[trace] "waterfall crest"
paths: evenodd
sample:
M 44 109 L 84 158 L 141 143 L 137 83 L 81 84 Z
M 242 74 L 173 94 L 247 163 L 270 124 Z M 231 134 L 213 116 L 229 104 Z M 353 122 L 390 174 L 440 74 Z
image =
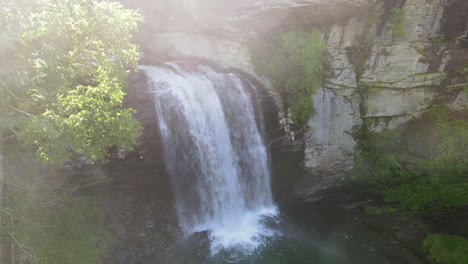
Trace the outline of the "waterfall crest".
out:
M 244 250 L 252 250 L 258 247 L 265 237 L 273 236 L 274 232 L 264 227 L 263 220 L 267 217 L 274 217 L 278 212 L 273 203 L 271 191 L 268 152 L 264 142 L 261 121 L 256 117 L 261 116 L 256 100 L 251 99 L 253 89 L 250 84 L 234 74 L 217 72 L 207 66 L 198 66 L 194 68 L 188 68 L 183 65 L 171 63 L 160 67 L 152 66 L 139 66 L 147 74 L 149 90 L 154 94 L 157 115 L 163 146 L 165 163 L 172 180 L 179 223 L 183 230 L 188 234 L 207 230 L 210 236 L 212 254 L 224 249 L 240 248 Z

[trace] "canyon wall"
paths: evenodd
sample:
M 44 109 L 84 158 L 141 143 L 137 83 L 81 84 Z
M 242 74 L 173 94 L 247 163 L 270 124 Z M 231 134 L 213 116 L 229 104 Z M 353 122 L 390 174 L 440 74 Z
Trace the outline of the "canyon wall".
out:
M 363 14 L 351 18 L 341 23 L 332 24 L 326 31 L 329 59 L 332 75 L 314 99 L 316 110 L 305 136 L 305 166 L 309 169 L 335 175 L 345 172 L 352 166 L 352 153 L 356 143 L 352 136 L 353 131 L 364 124 L 374 131 L 396 128 L 421 115 L 425 110 L 436 104 L 441 104 L 456 108 L 467 107 L 466 79 L 467 73 L 463 71 L 468 62 L 468 2 L 460 0 L 408 0 L 406 1 L 383 1 L 371 4 Z
M 215 62 L 227 68 L 234 68 L 255 75 L 248 47 L 249 42 L 264 35 L 296 28 L 321 31 L 327 43 L 326 57 L 330 67 L 330 76 L 322 88 L 313 97 L 315 112 L 301 138 L 304 153 L 304 166 L 309 173 L 306 182 L 315 182 L 318 174 L 323 179 L 343 177 L 352 166 L 352 154 L 356 144 L 352 134 L 358 128 L 364 125 L 375 131 L 396 128 L 417 117 L 432 106 L 441 104 L 456 108 L 466 107 L 468 103 L 466 84 L 468 71 L 468 2 L 464 0 L 304 0 L 246 1 L 181 0 L 168 2 L 160 0 L 149 5 L 140 1 L 121 1 L 127 6 L 141 10 L 146 19 L 140 39 L 143 44 L 143 57 L 154 57 L 160 60 L 188 59 L 193 58 Z M 281 99 L 264 77 L 256 76 L 270 92 L 280 110 L 280 122 L 293 136 Z M 306 193 L 314 189 L 306 187 L 299 192 Z

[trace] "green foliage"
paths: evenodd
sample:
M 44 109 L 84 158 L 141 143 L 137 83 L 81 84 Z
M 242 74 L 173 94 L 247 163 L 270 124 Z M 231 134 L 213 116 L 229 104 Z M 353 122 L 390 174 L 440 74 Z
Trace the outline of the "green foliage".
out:
M 320 33 L 318 32 L 307 33 L 302 31 L 289 31 L 278 36 L 268 38 L 251 43 L 250 47 L 256 72 L 261 75 L 268 77 L 271 80 L 274 87 L 282 96 L 291 108 L 295 122 L 300 125 L 304 125 L 308 120 L 313 110 L 312 96 L 320 87 L 325 79 L 327 70 L 323 61 L 323 55 L 326 45 Z
M 4 0 L 1 5 L 0 29 L 6 37 L 1 51 L 0 78 L 5 81 L 0 82 L 0 115 L 2 119 L 21 120 L 2 127 L 4 132 L 18 131 L 25 143 L 32 144 L 38 148 L 38 154 L 44 161 L 59 164 L 71 158 L 73 153 L 84 154 L 97 161 L 103 161 L 109 147 L 122 145 L 130 148 L 135 143 L 135 137 L 141 128 L 131 117 L 132 111 L 122 108 L 127 73 L 136 66 L 138 55 L 138 48 L 131 42 L 132 34 L 141 18 L 137 13 L 125 9 L 118 3 L 107 1 L 77 0 L 67 0 L 51 1 L 46 0 L 24 1 Z
M 401 208 L 407 211 L 414 212 L 439 211 L 448 208 L 462 207 L 468 204 L 468 182 L 466 178 L 460 178 L 449 175 L 431 175 L 426 178 L 418 177 L 411 181 L 402 184 L 396 187 L 384 190 L 384 197 L 387 202 L 397 202 Z
M 424 251 L 429 255 L 429 259 L 435 264 L 450 264 L 454 263 L 459 264 L 468 264 L 468 240 L 465 239 L 459 236 L 442 234 L 429 234 L 423 242 L 422 246 Z
M 404 177 L 403 172 L 397 156 L 393 154 L 392 148 L 392 144 L 397 141 L 397 134 L 393 131 L 387 130 L 379 134 L 369 131 L 366 126 L 354 132 L 353 136 L 358 143 L 355 158 L 355 164 L 352 175 L 352 179 L 356 181 L 365 183 L 375 189 L 379 190 L 390 184 L 394 184 L 399 178 Z
M 426 119 L 433 124 L 437 134 L 437 143 L 434 149 L 426 154 L 426 158 L 406 157 L 407 169 L 413 176 L 412 180 L 404 183 L 393 189 L 385 191 L 386 199 L 391 202 L 399 202 L 403 208 L 413 212 L 426 210 L 433 211 L 437 211 L 446 208 L 460 207 L 468 204 L 468 124 L 463 117 L 464 113 L 458 113 L 461 117 L 444 108 L 436 108 L 426 114 Z
M 398 204 L 401 209 L 411 212 L 433 212 L 451 208 L 462 207 L 468 205 L 468 124 L 464 118 L 465 112 L 452 113 L 445 109 L 436 108 L 425 115 L 424 119 L 434 131 L 434 135 L 436 142 L 433 148 L 428 148 L 427 138 L 417 136 L 417 131 L 405 131 L 406 134 L 413 134 L 409 141 L 401 144 L 402 136 L 394 132 L 374 133 L 364 128 L 360 130 L 354 135 L 359 144 L 355 158 L 355 165 L 352 175 L 353 179 L 369 186 L 370 190 L 382 194 L 386 202 Z M 415 149 L 424 148 L 424 155 L 417 155 Z M 424 131 L 424 135 L 430 135 L 429 131 Z
M 103 70 L 98 87 L 78 86 L 63 96 L 59 96 L 57 109 L 46 112 L 32 122 L 26 131 L 27 138 L 23 141 L 36 145 L 38 149 L 38 156 L 45 161 L 59 164 L 71 159 L 74 154 L 83 154 L 96 161 L 105 161 L 108 154 L 105 150 L 117 142 L 126 149 L 131 150 L 138 135 L 139 125 L 133 118 L 134 111 L 130 109 L 123 109 L 122 104 L 124 93 L 117 78 L 109 79 Z
M 393 8 L 391 11 L 390 22 L 392 31 L 392 35 L 393 41 L 397 41 L 402 39 L 407 36 L 406 35 L 405 22 L 405 11 L 400 8 Z
M 65 263 L 76 264 L 87 263 L 85 264 L 101 263 L 111 238 L 109 229 L 106 225 L 103 208 L 97 204 L 95 200 L 89 197 L 72 198 L 59 210 L 55 210 L 48 215 L 46 223 L 47 227 L 35 227 L 26 229 L 19 234 L 19 238 L 27 245 L 31 248 L 37 263 L 52 264 L 60 264 Z

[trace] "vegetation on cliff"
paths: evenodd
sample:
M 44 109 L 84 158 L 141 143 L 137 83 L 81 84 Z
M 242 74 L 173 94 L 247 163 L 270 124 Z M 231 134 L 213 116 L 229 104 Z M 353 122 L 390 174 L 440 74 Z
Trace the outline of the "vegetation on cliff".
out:
M 294 121 L 299 125 L 304 125 L 309 119 L 313 112 L 313 107 L 312 96 L 321 86 L 325 80 L 327 73 L 327 69 L 323 59 L 323 55 L 326 45 L 321 34 L 316 31 L 309 33 L 302 31 L 289 31 L 276 36 L 270 36 L 251 43 L 250 48 L 255 69 L 258 74 L 267 77 L 271 81 L 273 86 L 280 94 L 285 102 L 285 104 L 291 108 Z
M 415 213 L 437 212 L 451 208 L 455 208 L 468 205 L 468 124 L 466 120 L 466 111 L 452 112 L 444 108 L 437 108 L 425 114 L 424 118 L 409 125 L 403 133 L 396 131 L 386 131 L 382 133 L 371 132 L 365 127 L 355 134 L 358 144 L 358 151 L 355 158 L 356 164 L 352 173 L 353 179 L 368 186 L 371 190 L 382 194 L 386 202 L 397 204 L 402 210 Z
M 423 215 L 429 219 L 439 216 L 447 211 L 462 210 L 468 206 L 468 133 L 467 110 L 451 111 L 447 108 L 437 107 L 427 112 L 421 119 L 410 122 L 403 131 L 385 131 L 381 133 L 371 132 L 366 125 L 355 133 L 355 137 L 358 142 L 358 150 L 355 156 L 355 166 L 352 172 L 352 178 L 361 184 L 366 186 L 368 191 L 382 195 L 386 205 L 382 207 L 369 207 L 367 213 L 371 215 L 394 213 L 400 211 L 406 213 Z M 454 263 L 465 263 L 468 255 L 468 245 L 466 239 L 457 236 L 441 234 L 437 235 L 427 235 L 422 247 L 432 262 L 437 264 Z

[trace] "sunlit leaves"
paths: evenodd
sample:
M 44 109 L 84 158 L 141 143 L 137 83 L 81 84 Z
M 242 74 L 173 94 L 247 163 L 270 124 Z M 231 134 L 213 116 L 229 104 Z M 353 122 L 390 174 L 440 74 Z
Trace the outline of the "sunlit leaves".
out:
M 55 110 L 49 110 L 39 117 L 35 118 L 28 130 L 28 137 L 38 148 L 38 155 L 45 161 L 59 164 L 70 159 L 73 155 L 78 154 L 86 155 L 93 160 L 101 162 L 105 161 L 108 156 L 107 148 L 117 144 L 131 151 L 141 126 L 133 118 L 134 110 L 123 108 L 122 103 L 124 93 L 117 79 L 111 79 L 103 73 L 98 86 L 79 86 L 65 95 L 59 96 L 58 105 Z
M 132 32 L 136 29 L 137 23 L 141 18 L 135 12 L 123 9 L 117 3 L 105 1 L 78 0 L 68 1 L 63 0 L 50 2 L 38 15 L 38 22 L 26 29 L 23 35 L 23 42 L 27 48 L 23 56 L 31 62 L 39 72 L 46 73 L 41 82 L 54 85 L 47 91 L 53 95 L 62 91 L 61 88 L 81 84 L 90 84 L 97 76 L 98 67 L 111 65 L 114 74 L 125 76 L 128 66 L 135 65 L 138 54 L 137 47 L 131 43 Z
M 0 75 L 4 81 L 0 83 L 0 115 L 12 119 L 27 119 L 26 126 L 14 127 L 22 132 L 19 139 L 36 147 L 40 158 L 49 163 L 61 164 L 77 154 L 85 155 L 96 161 L 105 161 L 108 149 L 113 146 L 131 149 L 140 130 L 140 125 L 132 118 L 133 110 L 123 108 L 122 102 L 125 94 L 126 78 L 129 71 L 135 68 L 138 57 L 138 47 L 131 42 L 132 35 L 141 20 L 141 16 L 134 12 L 123 8 L 120 4 L 108 1 L 78 0 L 47 0 L 19 1 L 7 0 L 1 4 L 1 13 L 5 15 L 0 21 L 0 29 L 8 39 L 3 46 Z

